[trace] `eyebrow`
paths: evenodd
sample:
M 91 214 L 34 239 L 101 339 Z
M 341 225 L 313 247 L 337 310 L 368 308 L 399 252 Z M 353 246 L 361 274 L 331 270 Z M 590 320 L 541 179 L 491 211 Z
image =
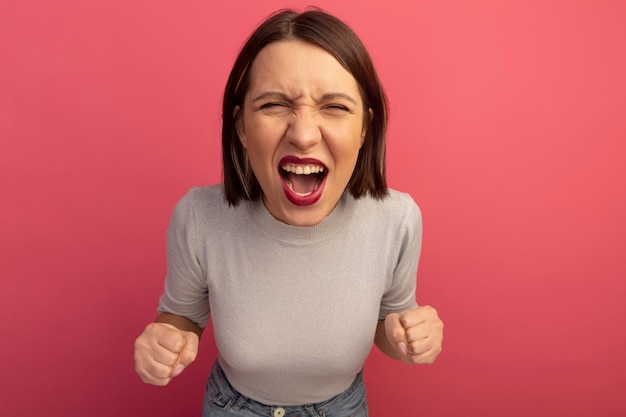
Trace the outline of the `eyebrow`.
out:
M 268 99 L 277 99 L 289 101 L 293 101 L 288 96 L 283 93 L 270 91 L 261 94 L 252 100 L 253 103 L 261 100 Z M 327 93 L 322 96 L 318 101 L 330 101 L 338 99 L 343 99 L 348 101 L 354 104 L 358 104 L 356 99 L 349 95 L 344 93 Z

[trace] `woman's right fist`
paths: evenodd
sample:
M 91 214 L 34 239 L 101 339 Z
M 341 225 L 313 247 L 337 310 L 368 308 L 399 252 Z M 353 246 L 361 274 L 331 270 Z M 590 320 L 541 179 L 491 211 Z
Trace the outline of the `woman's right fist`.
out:
M 195 360 L 198 350 L 199 338 L 196 333 L 189 331 L 182 331 L 170 324 L 154 322 L 148 325 L 135 342 L 134 349 L 135 370 L 144 382 L 160 386 L 165 386 L 175 377 L 181 374 L 184 369 Z

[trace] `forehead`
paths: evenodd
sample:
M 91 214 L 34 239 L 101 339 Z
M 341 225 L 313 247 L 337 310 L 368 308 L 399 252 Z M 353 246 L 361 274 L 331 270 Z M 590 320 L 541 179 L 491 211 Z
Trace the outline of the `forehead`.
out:
M 250 79 L 249 93 L 253 92 L 257 93 L 267 90 L 278 90 L 285 93 L 292 93 L 325 94 L 330 92 L 351 94 L 356 99 L 360 99 L 358 84 L 355 79 L 339 62 L 332 54 L 322 48 L 311 43 L 299 40 L 284 40 L 271 43 L 264 47 L 258 54 L 251 66 L 249 75 Z

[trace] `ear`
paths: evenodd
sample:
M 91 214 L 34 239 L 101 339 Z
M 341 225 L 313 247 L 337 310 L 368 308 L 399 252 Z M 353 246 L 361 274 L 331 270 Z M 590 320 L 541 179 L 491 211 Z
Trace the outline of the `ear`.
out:
M 239 114 L 241 109 L 240 106 L 235 106 L 233 113 L 233 117 L 235 120 L 235 127 L 237 135 L 243 147 L 247 149 L 247 142 L 245 134 L 245 131 L 243 127 L 243 117 Z
M 374 114 L 372 109 L 370 107 L 368 110 L 369 123 L 364 123 L 363 130 L 362 128 L 361 141 L 360 146 L 362 146 L 364 142 L 367 133 L 367 129 L 368 127 L 371 123 L 373 119 Z

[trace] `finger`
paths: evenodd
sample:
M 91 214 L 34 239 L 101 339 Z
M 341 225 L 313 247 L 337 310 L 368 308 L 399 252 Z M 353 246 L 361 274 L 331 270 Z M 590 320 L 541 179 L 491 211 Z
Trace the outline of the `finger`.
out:
M 435 309 L 429 306 L 423 306 L 408 311 L 401 316 L 400 320 L 405 328 L 407 340 L 410 345 L 413 341 L 418 341 L 428 337 L 432 337 L 437 340 L 442 339 L 443 327 L 443 323 L 439 318 Z
M 388 315 L 385 319 L 385 330 L 387 338 L 392 346 L 402 355 L 407 355 L 408 351 L 407 343 L 406 338 L 405 329 L 400 320 L 400 314 L 393 313 Z
M 410 353 L 409 356 L 411 363 L 416 364 L 432 364 L 441 352 L 441 345 L 439 344 L 430 342 L 427 338 L 425 340 L 411 344 L 411 350 L 416 353 Z
M 418 355 L 412 354 L 409 355 L 409 361 L 411 364 L 422 365 L 426 364 L 429 365 L 433 364 L 438 354 L 434 353 L 429 350 L 429 351 L 422 353 Z
M 407 331 L 407 337 L 412 363 L 431 364 L 438 356 L 442 352 L 443 332 L 443 322 L 437 319 L 433 322 L 429 322 L 412 328 Z
M 146 327 L 144 331 L 135 342 L 135 370 L 143 381 L 149 383 L 160 386 L 167 385 L 172 378 L 173 368 L 178 362 L 180 357 L 179 352 L 184 349 L 187 342 L 182 332 L 173 326 L 162 323 L 152 323 Z
M 402 314 L 400 318 L 402 324 L 406 328 L 417 326 L 424 323 L 432 323 L 440 321 L 437 311 L 432 307 L 428 305 L 419 306 L 408 311 Z
M 410 344 L 414 342 L 422 340 L 427 338 L 430 332 L 430 327 L 422 323 L 409 328 L 405 328 L 406 338 L 408 343 Z
M 136 369 L 136 370 L 142 381 L 155 385 L 160 386 L 165 386 L 171 381 L 172 377 L 172 368 L 158 363 L 152 363 L 154 364 L 147 365 L 143 368 Z
M 173 368 L 175 364 L 179 361 L 180 354 L 169 350 L 160 346 L 152 352 L 152 358 L 155 362 L 163 365 L 170 368 Z
M 148 325 L 144 332 L 135 342 L 135 352 L 139 358 L 147 358 L 144 360 L 153 360 L 164 365 L 173 366 L 178 359 L 179 353 L 174 350 L 187 342 L 179 331 L 175 331 L 161 324 Z M 177 338 L 183 338 L 182 342 Z
M 433 346 L 432 340 L 426 337 L 419 339 L 410 339 L 408 342 L 408 348 L 409 354 L 414 355 L 420 355 L 425 353 L 429 351 Z
M 400 322 L 405 329 L 409 329 L 418 326 L 426 321 L 426 319 L 420 307 L 416 308 L 408 311 L 402 314 L 399 318 Z
M 442 350 L 443 330 L 443 323 L 438 316 L 437 311 L 433 308 L 429 306 L 421 306 L 408 311 L 401 315 L 399 319 L 405 330 L 405 334 L 409 355 L 404 359 L 413 363 L 432 363 Z
M 179 355 L 179 363 L 180 363 L 186 366 L 192 363 L 196 358 L 198 352 L 199 338 L 195 333 L 191 332 L 185 332 L 186 343 L 183 349 Z
M 173 378 L 181 374 L 187 366 L 193 362 L 197 357 L 199 341 L 197 334 L 190 332 L 183 332 L 186 339 L 186 343 L 184 347 L 178 356 L 178 360 L 173 369 L 172 376 Z
M 135 370 L 141 379 L 142 381 L 155 385 L 162 386 L 167 385 L 171 379 L 172 369 L 171 367 L 158 362 L 140 350 L 135 350 Z
M 187 342 L 186 338 L 180 330 L 172 325 L 165 323 L 153 323 L 149 326 L 155 325 L 153 330 L 158 344 L 171 352 L 180 353 L 184 348 Z

